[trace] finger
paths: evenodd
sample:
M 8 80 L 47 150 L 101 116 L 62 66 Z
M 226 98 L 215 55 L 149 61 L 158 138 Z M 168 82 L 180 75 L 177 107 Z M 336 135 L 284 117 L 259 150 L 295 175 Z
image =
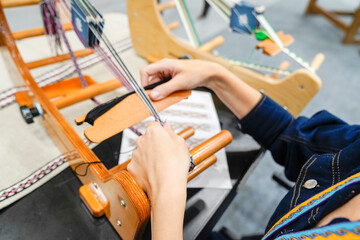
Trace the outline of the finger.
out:
M 172 128 L 170 123 L 165 123 L 163 126 L 163 127 L 170 136 L 176 136 L 178 135 L 174 132 L 173 128 Z
M 160 100 L 166 97 L 172 93 L 176 91 L 189 89 L 182 85 L 182 80 L 181 76 L 175 76 L 173 79 L 156 87 L 151 91 L 150 96 L 152 100 Z
M 142 145 L 141 142 L 143 142 L 144 135 L 140 136 L 136 139 L 136 145 L 137 147 L 135 151 L 133 151 L 133 156 L 135 152 L 139 150 Z
M 164 59 L 162 60 L 157 62 L 149 65 L 145 67 L 140 70 L 140 76 L 141 84 L 145 86 L 149 84 L 149 77 L 155 75 L 159 74 L 159 72 L 161 76 L 161 73 L 168 72 L 171 67 L 169 64 L 170 61 L 168 59 Z
M 159 131 L 159 129 L 160 131 L 162 127 L 161 127 L 160 123 L 153 121 L 155 122 L 150 122 L 147 127 L 146 130 L 145 135 L 148 136 L 151 132 L 155 132 L 155 133 Z
M 165 122 L 163 126 L 163 127 L 168 128 L 169 128 L 173 129 L 172 124 L 169 122 Z

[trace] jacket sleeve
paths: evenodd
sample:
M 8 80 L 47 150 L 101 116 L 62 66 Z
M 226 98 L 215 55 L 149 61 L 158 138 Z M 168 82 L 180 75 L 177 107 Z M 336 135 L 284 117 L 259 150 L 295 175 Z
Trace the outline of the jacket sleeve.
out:
M 334 153 L 354 142 L 360 138 L 360 125 L 350 125 L 326 111 L 319 112 L 310 118 L 303 117 L 295 118 L 284 109 L 268 97 L 264 95 L 257 105 L 244 118 L 239 121 L 243 132 L 250 135 L 265 148 L 270 150 L 275 161 L 285 167 L 285 174 L 291 180 L 295 181 L 303 164 L 314 154 Z

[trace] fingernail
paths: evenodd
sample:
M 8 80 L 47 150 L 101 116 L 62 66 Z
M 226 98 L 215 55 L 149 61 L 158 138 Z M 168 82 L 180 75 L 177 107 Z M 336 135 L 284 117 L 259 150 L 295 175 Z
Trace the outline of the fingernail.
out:
M 152 90 L 154 91 L 151 91 L 151 98 L 155 100 L 160 99 L 161 98 L 160 94 L 161 93 L 156 90 Z

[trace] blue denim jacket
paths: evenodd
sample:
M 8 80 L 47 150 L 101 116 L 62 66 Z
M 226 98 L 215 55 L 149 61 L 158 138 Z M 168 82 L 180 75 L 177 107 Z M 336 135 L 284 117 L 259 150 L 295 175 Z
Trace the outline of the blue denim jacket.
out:
M 270 151 L 275 161 L 285 167 L 285 175 L 291 180 L 296 182 L 295 186 L 289 191 L 280 203 L 269 221 L 266 232 L 284 215 L 301 203 L 337 183 L 360 171 L 360 125 L 350 125 L 326 111 L 322 111 L 309 118 L 303 117 L 295 118 L 267 96 L 263 96 L 259 102 L 247 116 L 240 120 L 242 131 L 249 134 L 264 147 Z M 271 240 L 286 233 L 295 232 L 314 227 L 319 220 L 323 217 L 348 201 L 360 192 L 360 184 L 354 184 L 339 191 L 326 202 L 303 215 L 300 219 L 284 227 L 275 234 Z

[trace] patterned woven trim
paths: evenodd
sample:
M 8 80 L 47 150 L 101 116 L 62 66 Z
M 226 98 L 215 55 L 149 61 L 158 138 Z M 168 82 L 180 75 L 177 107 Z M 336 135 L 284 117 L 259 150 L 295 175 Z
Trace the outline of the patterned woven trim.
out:
M 277 231 L 282 228 L 288 225 L 299 217 L 320 204 L 327 200 L 336 193 L 336 191 L 340 190 L 350 185 L 355 183 L 360 182 L 360 172 L 354 175 L 325 190 L 317 194 L 311 198 L 307 200 L 293 209 L 279 220 L 265 235 L 263 239 L 264 240 L 268 239 L 271 236 Z
M 316 228 L 299 232 L 287 234 L 280 236 L 274 240 L 299 240 L 314 239 L 318 238 L 322 239 L 324 238 L 329 239 L 340 239 L 344 238 L 349 239 L 359 239 L 360 235 L 360 221 L 350 222 L 335 224 L 318 228 Z
M 23 190 L 31 186 L 38 181 L 63 164 L 68 160 L 70 156 L 68 155 L 62 155 L 44 166 L 43 167 L 32 174 L 25 179 L 14 185 L 0 192 L 0 202 L 1 202 L 9 198 L 14 196 L 19 193 Z
M 10 198 L 14 196 L 22 191 L 27 188 L 33 185 L 41 179 L 65 163 L 69 160 L 74 159 L 74 158 L 79 155 L 72 153 L 67 153 L 60 156 L 53 160 L 34 172 L 30 175 L 24 179 L 6 189 L 0 191 L 0 202 L 1 202 Z M 86 143 L 85 144 L 89 146 L 91 143 L 89 140 L 85 139 L 82 140 Z

